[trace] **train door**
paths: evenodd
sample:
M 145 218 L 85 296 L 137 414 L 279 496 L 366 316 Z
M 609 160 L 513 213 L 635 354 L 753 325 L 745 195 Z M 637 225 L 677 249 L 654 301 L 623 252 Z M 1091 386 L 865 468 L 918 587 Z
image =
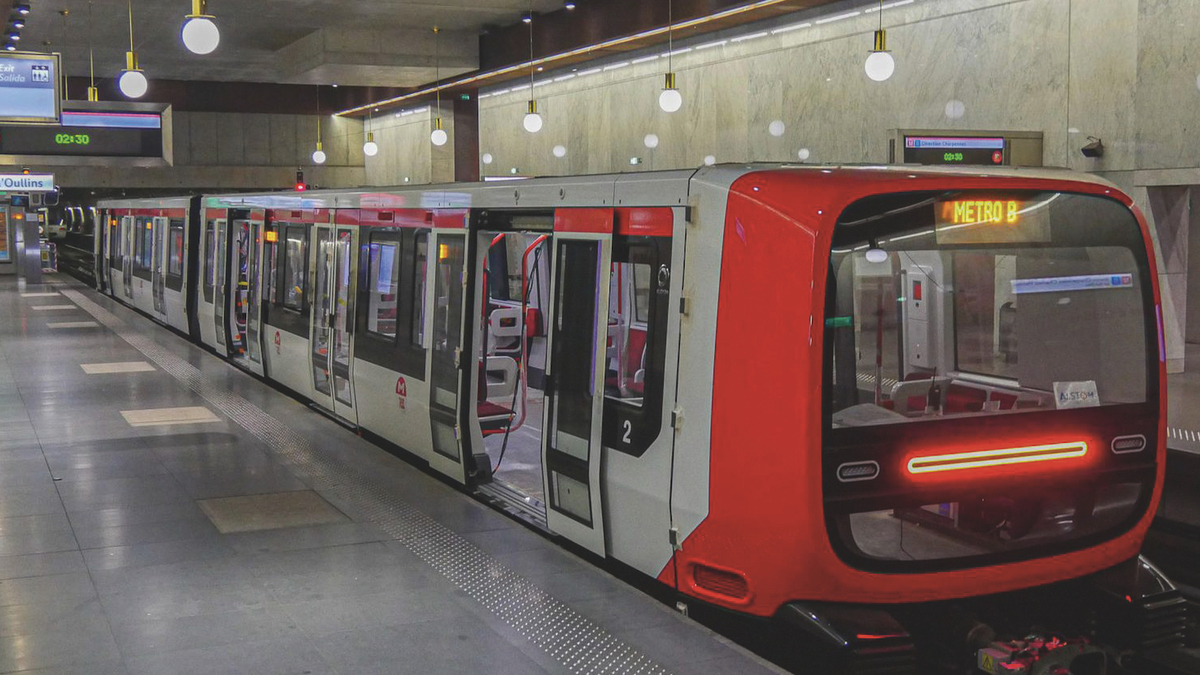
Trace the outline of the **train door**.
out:
M 139 235 L 136 218 L 132 216 L 125 216 L 122 221 L 123 254 L 122 261 L 123 284 L 125 297 L 132 303 L 134 296 L 134 278 L 133 274 L 134 260 L 136 253 L 136 242 Z
M 229 303 L 229 285 L 228 262 L 229 258 L 228 241 L 228 222 L 225 218 L 215 220 L 216 234 L 215 253 L 216 259 L 215 282 L 214 317 L 216 333 L 216 341 L 226 354 L 229 354 L 228 339 L 228 326 L 226 320 L 226 308 Z
M 433 268 L 433 284 L 427 284 L 427 307 L 433 308 L 426 316 L 430 364 L 430 417 L 434 452 L 429 461 L 430 466 L 462 483 L 466 481 L 464 451 L 469 442 L 460 425 L 460 404 L 463 398 L 460 364 L 464 357 L 462 350 L 467 290 L 465 267 L 467 244 L 466 234 L 460 231 L 448 232 L 435 229 L 432 234 L 431 250 L 436 252 Z
M 153 309 L 157 319 L 165 323 L 167 319 L 165 296 L 165 276 L 164 263 L 166 256 L 166 233 L 168 229 L 168 219 L 164 217 L 155 217 L 152 221 L 152 261 L 151 270 Z
M 229 353 L 236 364 L 258 375 L 264 375 L 261 345 L 261 305 L 259 299 L 262 222 L 243 218 L 232 220 L 229 227 L 230 257 L 229 277 L 232 282 L 226 310 L 230 340 Z
M 542 445 L 542 461 L 549 528 L 602 557 L 606 551 L 600 488 L 602 419 L 609 329 L 608 325 L 612 246 L 611 229 L 604 233 L 555 232 L 551 287 L 551 311 L 546 376 L 545 421 Z
M 354 308 L 356 269 L 356 229 L 347 227 L 332 227 L 318 226 L 317 230 L 315 252 L 315 294 L 312 317 L 311 359 L 315 401 L 351 424 L 357 424 L 351 369 L 353 344 Z
M 106 226 L 108 221 L 108 210 L 100 210 L 93 207 L 90 214 L 93 219 L 93 256 L 94 267 L 93 271 L 96 281 L 96 290 L 102 293 L 106 293 L 109 282 L 109 257 L 112 253 L 107 249 L 110 241 L 110 228 Z

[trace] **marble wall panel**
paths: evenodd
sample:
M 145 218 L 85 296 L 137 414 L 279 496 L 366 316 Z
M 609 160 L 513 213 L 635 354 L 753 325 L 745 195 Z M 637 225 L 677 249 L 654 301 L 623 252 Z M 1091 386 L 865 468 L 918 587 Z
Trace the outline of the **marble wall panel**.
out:
M 246 164 L 245 147 L 245 134 L 244 115 L 236 113 L 218 114 L 216 121 L 217 163 L 225 165 L 238 166 Z
M 1140 0 L 1138 23 L 1139 43 L 1137 71 L 1136 126 L 1137 168 L 1142 169 L 1193 167 L 1200 165 L 1200 124 L 1196 111 L 1200 101 L 1200 59 L 1195 48 L 1200 41 L 1200 2 L 1157 0 Z

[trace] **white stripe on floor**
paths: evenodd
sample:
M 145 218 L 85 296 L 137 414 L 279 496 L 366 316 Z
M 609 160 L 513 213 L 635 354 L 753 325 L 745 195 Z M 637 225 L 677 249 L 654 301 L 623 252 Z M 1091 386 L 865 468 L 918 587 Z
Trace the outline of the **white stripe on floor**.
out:
M 180 407 L 121 411 L 121 414 L 131 426 L 137 427 L 154 426 L 161 426 L 220 422 L 219 418 L 208 409 L 201 406 Z
M 81 367 L 88 375 L 122 373 L 149 372 L 156 370 L 151 364 L 145 361 L 130 362 L 102 363 L 81 364 Z

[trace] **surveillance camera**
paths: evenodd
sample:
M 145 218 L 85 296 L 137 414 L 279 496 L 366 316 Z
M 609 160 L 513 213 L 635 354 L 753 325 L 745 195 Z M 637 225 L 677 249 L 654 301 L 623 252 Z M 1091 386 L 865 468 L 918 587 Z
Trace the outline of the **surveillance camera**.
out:
M 1104 157 L 1105 148 L 1101 139 L 1089 136 L 1088 139 L 1090 142 L 1081 148 L 1081 152 L 1085 157 L 1094 159 Z

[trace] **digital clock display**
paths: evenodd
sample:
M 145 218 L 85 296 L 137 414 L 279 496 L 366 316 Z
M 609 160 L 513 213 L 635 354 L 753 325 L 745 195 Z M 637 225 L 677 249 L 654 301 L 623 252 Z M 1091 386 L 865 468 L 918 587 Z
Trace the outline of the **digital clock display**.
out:
M 55 143 L 58 145 L 89 145 L 91 141 L 90 135 L 82 133 L 75 134 L 63 133 L 59 133 L 55 135 Z

